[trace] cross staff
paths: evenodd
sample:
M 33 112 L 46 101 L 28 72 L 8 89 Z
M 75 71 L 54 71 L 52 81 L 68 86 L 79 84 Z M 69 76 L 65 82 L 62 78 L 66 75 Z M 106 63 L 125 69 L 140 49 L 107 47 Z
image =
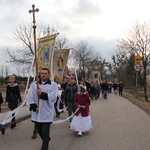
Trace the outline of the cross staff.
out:
M 34 9 L 30 10 L 29 9 L 29 13 L 33 13 L 33 25 L 34 39 L 34 51 L 35 59 L 36 73 L 36 77 L 37 89 L 39 89 L 38 80 L 38 68 L 37 57 L 36 44 L 36 27 L 35 22 L 36 24 L 35 17 L 35 12 L 38 12 L 39 11 L 38 7 L 37 9 L 35 9 L 35 5 L 33 3 L 32 8 Z M 38 107 L 39 105 L 39 97 L 38 99 Z

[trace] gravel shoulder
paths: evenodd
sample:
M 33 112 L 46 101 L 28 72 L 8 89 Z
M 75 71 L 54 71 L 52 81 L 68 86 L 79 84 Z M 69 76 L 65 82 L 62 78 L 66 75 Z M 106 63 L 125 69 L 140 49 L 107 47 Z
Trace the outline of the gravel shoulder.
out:
M 147 102 L 143 99 L 145 98 L 142 98 L 138 95 L 133 94 L 135 93 L 130 93 L 129 91 L 125 90 L 123 92 L 123 97 L 127 99 L 133 103 L 134 104 L 141 108 L 143 110 L 150 115 L 150 102 Z

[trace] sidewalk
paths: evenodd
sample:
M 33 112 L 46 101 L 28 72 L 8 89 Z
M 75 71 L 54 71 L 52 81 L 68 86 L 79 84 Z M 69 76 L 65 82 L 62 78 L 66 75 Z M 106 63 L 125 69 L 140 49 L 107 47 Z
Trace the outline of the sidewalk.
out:
M 17 120 L 20 120 L 30 116 L 31 112 L 29 111 L 29 107 L 27 106 L 22 107 L 21 109 L 18 113 L 16 117 Z M 10 111 L 4 113 L 0 113 L 0 122 L 1 122 L 5 119 L 7 115 Z

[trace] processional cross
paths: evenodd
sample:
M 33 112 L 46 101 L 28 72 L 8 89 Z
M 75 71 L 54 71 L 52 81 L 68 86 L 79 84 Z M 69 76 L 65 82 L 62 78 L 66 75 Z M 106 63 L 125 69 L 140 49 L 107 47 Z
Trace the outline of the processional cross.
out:
M 34 57 L 35 61 L 36 73 L 36 77 L 37 89 L 39 89 L 38 80 L 38 65 L 37 56 L 36 43 L 36 25 L 35 16 L 35 12 L 38 12 L 39 11 L 38 7 L 37 9 L 35 9 L 35 5 L 33 3 L 32 8 L 34 9 L 30 10 L 29 9 L 29 13 L 33 13 L 33 27 L 34 41 L 34 53 L 35 57 L 34 55 L 35 59 Z M 38 106 L 39 104 L 39 99 L 38 101 Z

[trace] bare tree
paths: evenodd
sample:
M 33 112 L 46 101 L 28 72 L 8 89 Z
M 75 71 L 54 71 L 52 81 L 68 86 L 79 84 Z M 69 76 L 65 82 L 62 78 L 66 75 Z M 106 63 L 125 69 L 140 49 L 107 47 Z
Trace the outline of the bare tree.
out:
M 20 69 L 21 71 L 20 67 L 17 67 L 17 69 L 18 77 L 20 74 Z
M 23 68 L 22 69 L 22 76 L 25 77 L 25 70 L 27 69 Z
M 129 32 L 129 33 L 126 38 L 122 38 L 119 42 L 119 45 L 125 48 L 133 53 L 138 54 L 140 55 L 142 59 L 142 63 L 144 72 L 143 77 L 144 75 L 144 90 L 145 100 L 148 101 L 147 90 L 146 76 L 147 74 L 147 67 L 150 63 L 150 28 L 149 23 L 146 23 L 140 24 L 137 22 Z
M 130 56 L 129 51 L 126 50 L 121 47 L 120 48 L 118 44 L 117 47 L 117 48 L 114 55 L 111 56 L 113 57 L 111 57 L 113 61 L 113 65 L 112 65 L 114 70 L 115 70 L 117 74 L 117 77 L 120 81 L 121 79 L 125 74 L 126 68 L 128 61 L 128 57 Z
M 16 39 L 19 40 L 20 44 L 20 45 L 15 52 L 9 49 L 7 49 L 6 54 L 7 58 L 6 61 L 13 64 L 22 65 L 29 65 L 31 62 L 33 58 L 34 53 L 33 49 L 32 30 L 31 25 L 29 24 L 27 25 L 23 25 L 25 26 L 19 25 L 18 28 L 14 29 L 14 32 L 13 32 Z
M 81 41 L 77 43 L 76 46 L 75 50 L 74 51 L 74 57 L 76 61 L 79 65 L 79 69 L 82 74 L 82 77 L 85 77 L 86 74 L 85 73 L 86 68 L 88 68 L 88 66 L 89 62 L 95 58 L 96 58 L 96 54 L 92 48 L 93 47 L 89 47 L 89 46 L 86 42 L 82 41 Z
M 21 66 L 30 66 L 31 62 L 32 62 L 34 53 L 33 44 L 33 37 L 32 26 L 31 24 L 27 24 L 25 25 L 18 25 L 18 27 L 14 29 L 14 32 L 13 32 L 16 39 L 17 40 L 19 41 L 20 46 L 14 51 L 7 49 L 6 54 L 7 58 L 6 60 L 7 62 Z M 55 28 L 54 29 L 52 28 L 50 29 L 51 31 L 47 31 L 50 30 L 46 28 L 48 27 L 42 26 L 41 25 L 38 29 L 37 34 L 38 35 L 37 38 L 48 35 L 48 32 L 51 34 L 53 34 L 57 32 Z M 58 38 L 58 42 L 56 37 L 56 48 L 66 48 L 69 42 L 68 38 L 65 36 L 60 36 L 62 37 L 61 38 Z
M 1 73 L 3 79 L 4 67 L 5 66 L 1 66 Z
M 8 71 L 9 67 L 7 66 L 5 66 L 5 68 L 6 78 L 8 75 Z
M 55 45 L 55 49 L 57 50 L 64 49 L 68 49 L 71 45 L 71 44 L 68 38 L 64 35 L 59 35 L 56 40 Z
M 99 71 L 102 79 L 105 79 L 103 78 L 107 75 L 106 74 L 107 69 L 110 65 L 106 60 L 101 57 L 97 55 L 95 56 L 97 57 L 89 61 L 87 66 L 90 73 L 93 69 L 94 70 Z

